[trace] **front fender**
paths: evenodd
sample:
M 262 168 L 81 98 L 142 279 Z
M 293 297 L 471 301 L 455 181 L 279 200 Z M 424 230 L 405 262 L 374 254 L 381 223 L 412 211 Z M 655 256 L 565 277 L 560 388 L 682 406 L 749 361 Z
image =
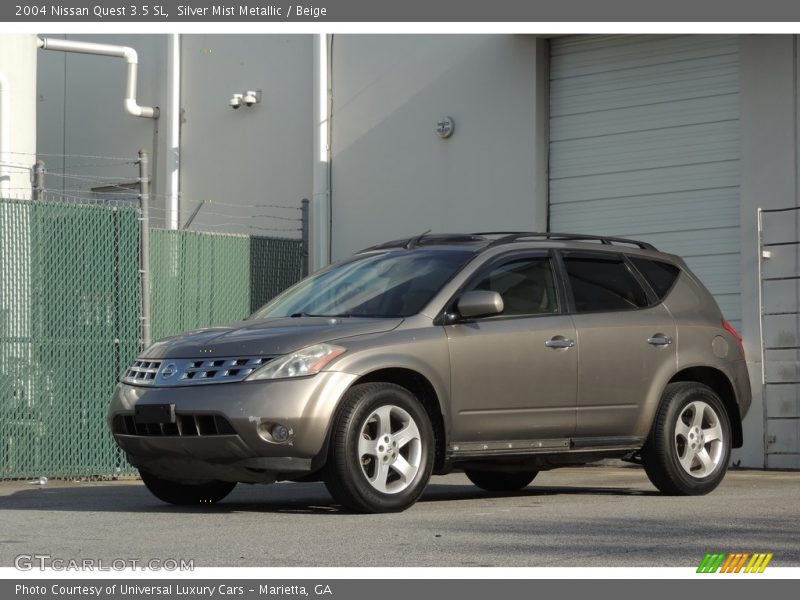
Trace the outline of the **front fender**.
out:
M 442 327 L 430 326 L 428 327 L 394 331 L 340 341 L 348 351 L 331 365 L 330 370 L 342 372 L 361 378 L 365 377 L 385 369 L 401 369 L 413 372 L 426 379 L 435 392 L 443 418 L 446 432 L 450 432 L 450 412 L 449 408 L 450 388 L 450 358 L 447 339 Z

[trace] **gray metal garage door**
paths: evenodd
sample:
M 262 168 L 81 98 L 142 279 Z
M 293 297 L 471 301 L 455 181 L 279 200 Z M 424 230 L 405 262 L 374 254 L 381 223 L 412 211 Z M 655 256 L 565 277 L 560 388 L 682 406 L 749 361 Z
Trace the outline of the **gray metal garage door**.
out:
M 738 328 L 741 316 L 740 297 L 738 42 L 736 36 L 569 36 L 551 40 L 550 91 L 550 230 L 628 236 L 650 241 L 659 248 L 683 256 L 716 297 L 725 315 Z

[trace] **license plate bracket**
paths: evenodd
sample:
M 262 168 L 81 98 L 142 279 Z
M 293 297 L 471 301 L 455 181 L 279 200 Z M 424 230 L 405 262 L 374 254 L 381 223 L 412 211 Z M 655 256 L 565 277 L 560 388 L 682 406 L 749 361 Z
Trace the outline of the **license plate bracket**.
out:
M 175 404 L 144 404 L 142 405 L 136 405 L 134 409 L 134 419 L 136 423 L 145 425 L 152 424 L 171 424 L 176 422 L 175 411 Z

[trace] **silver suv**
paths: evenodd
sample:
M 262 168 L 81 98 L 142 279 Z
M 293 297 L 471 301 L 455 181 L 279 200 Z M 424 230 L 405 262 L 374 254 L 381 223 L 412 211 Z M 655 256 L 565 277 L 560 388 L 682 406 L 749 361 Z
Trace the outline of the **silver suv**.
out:
M 725 475 L 731 450 L 742 445 L 742 420 L 752 400 L 740 336 L 725 320 L 712 296 L 678 257 L 661 253 L 647 243 L 617 238 L 548 233 L 494 232 L 474 234 L 424 235 L 374 246 L 302 280 L 240 323 L 190 332 L 154 343 L 123 373 L 107 415 L 113 436 L 152 493 L 163 501 L 179 504 L 219 501 L 239 483 L 323 480 L 336 500 L 348 509 L 361 512 L 401 511 L 416 502 L 431 476 L 461 469 L 476 486 L 497 493 L 527 487 L 539 471 L 615 457 L 642 464 L 652 483 L 665 494 L 696 495 L 712 491 Z

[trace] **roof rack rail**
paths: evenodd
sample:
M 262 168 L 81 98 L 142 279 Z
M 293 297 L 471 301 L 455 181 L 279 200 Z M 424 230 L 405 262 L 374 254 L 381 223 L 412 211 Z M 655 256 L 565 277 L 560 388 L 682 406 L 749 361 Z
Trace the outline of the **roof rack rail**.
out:
M 531 232 L 509 231 L 489 231 L 487 232 L 476 232 L 471 235 L 488 236 L 502 236 L 492 242 L 489 246 L 494 246 L 519 241 L 526 238 L 541 238 L 549 240 L 598 241 L 605 245 L 624 244 L 636 246 L 642 249 L 649 250 L 657 250 L 652 244 L 642 241 L 618 237 L 552 232 Z
M 441 234 L 427 232 L 408 238 L 404 238 L 388 241 L 359 250 L 356 254 L 372 251 L 394 248 L 403 248 L 410 249 L 422 245 L 431 245 L 439 243 L 460 243 L 485 241 L 484 237 L 473 234 L 463 234 L 459 233 L 453 234 Z

